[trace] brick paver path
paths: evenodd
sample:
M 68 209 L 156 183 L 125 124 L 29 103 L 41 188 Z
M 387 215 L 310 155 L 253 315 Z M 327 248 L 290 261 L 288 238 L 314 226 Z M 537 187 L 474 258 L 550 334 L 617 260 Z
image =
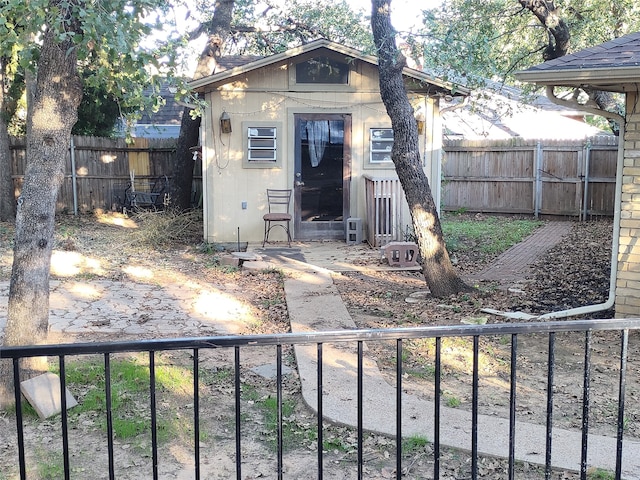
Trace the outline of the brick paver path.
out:
M 494 281 L 506 284 L 524 280 L 530 272 L 530 266 L 548 250 L 560 242 L 570 232 L 573 222 L 553 221 L 545 224 L 522 242 L 513 246 L 502 254 L 490 265 L 481 271 L 471 275 L 472 279 Z

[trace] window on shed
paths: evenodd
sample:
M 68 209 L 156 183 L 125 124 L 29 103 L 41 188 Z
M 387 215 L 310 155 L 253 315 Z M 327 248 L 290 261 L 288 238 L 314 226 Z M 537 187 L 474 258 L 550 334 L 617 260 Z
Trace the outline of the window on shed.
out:
M 348 84 L 349 78 L 349 66 L 346 62 L 342 62 L 325 57 L 316 57 L 309 60 L 296 64 L 296 83 L 301 84 Z
M 243 142 L 243 168 L 281 168 L 283 155 L 279 145 L 278 130 L 282 131 L 282 122 L 248 121 L 250 122 L 242 122 Z
M 276 127 L 249 127 L 247 130 L 248 148 L 247 157 L 249 162 L 276 162 L 277 158 L 277 146 L 276 142 L 277 138 L 277 134 Z
M 370 128 L 369 132 L 370 132 L 369 140 L 370 161 L 372 163 L 384 163 L 392 161 L 391 155 L 394 139 L 393 130 L 390 128 Z

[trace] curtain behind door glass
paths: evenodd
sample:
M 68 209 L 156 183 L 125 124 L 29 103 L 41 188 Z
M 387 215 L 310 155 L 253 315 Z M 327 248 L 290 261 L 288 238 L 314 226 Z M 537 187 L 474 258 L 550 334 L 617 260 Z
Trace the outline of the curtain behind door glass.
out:
M 329 121 L 306 121 L 306 128 L 310 160 L 312 167 L 317 167 L 322 160 L 326 146 L 329 141 Z

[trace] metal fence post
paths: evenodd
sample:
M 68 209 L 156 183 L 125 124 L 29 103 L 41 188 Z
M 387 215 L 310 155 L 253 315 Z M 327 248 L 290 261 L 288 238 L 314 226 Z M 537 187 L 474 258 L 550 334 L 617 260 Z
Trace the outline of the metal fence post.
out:
M 75 145 L 73 136 L 71 136 L 70 143 L 70 155 L 72 175 L 72 181 L 73 203 L 73 211 L 75 216 L 79 215 L 78 214 L 78 202 L 77 179 L 77 174 L 75 160 Z
M 591 145 L 591 140 L 588 140 L 584 148 L 584 160 L 585 164 L 584 179 L 583 202 L 583 206 L 581 218 L 582 221 L 586 221 L 589 209 L 588 205 L 588 201 L 590 174 L 590 167 Z
M 535 182 L 534 205 L 534 214 L 536 219 L 539 218 L 540 211 L 542 202 L 542 179 L 543 157 L 543 149 L 542 145 L 540 141 L 536 142 L 535 159 Z

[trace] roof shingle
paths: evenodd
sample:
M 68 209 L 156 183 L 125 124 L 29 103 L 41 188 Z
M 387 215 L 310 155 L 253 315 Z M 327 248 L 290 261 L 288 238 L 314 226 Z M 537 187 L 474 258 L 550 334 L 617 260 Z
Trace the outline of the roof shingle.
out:
M 539 64 L 527 70 L 529 72 L 552 70 L 595 69 L 605 69 L 640 66 L 640 31 L 615 39 L 597 46 L 588 48 L 581 51 Z

